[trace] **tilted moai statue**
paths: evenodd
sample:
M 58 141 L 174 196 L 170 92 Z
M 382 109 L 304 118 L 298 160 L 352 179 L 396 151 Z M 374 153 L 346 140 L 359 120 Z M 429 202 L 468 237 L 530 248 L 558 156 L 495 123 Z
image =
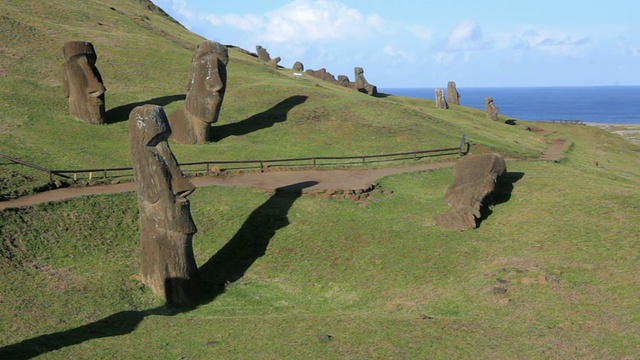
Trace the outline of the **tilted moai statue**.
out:
M 439 109 L 448 109 L 449 107 L 444 94 L 444 89 L 440 88 L 436 88 L 435 92 L 436 98 L 436 108 Z
M 184 108 L 169 115 L 169 120 L 172 132 L 171 139 L 177 142 L 187 144 L 202 144 L 212 139 L 212 129 L 211 124 L 217 122 L 226 89 L 227 75 L 226 67 L 228 63 L 228 51 L 227 47 L 219 43 L 207 40 L 199 44 L 193 57 Z
M 486 112 L 486 116 L 487 118 L 492 120 L 497 121 L 498 119 L 499 108 L 494 104 L 494 101 L 492 97 L 486 97 L 485 100 Z
M 343 86 L 349 88 L 351 87 L 351 83 L 347 75 L 338 75 L 338 77 L 337 81 Z
M 300 61 L 296 61 L 294 64 L 292 69 L 297 72 L 303 72 L 304 70 L 304 66 Z
M 63 78 L 63 86 L 64 96 L 69 99 L 69 107 L 70 115 L 80 120 L 94 124 L 103 124 L 105 121 L 105 94 L 106 90 L 100 73 L 95 65 L 97 57 L 94 47 L 91 43 L 82 41 L 69 41 L 64 44 L 62 49 L 65 61 L 62 66 Z
M 309 69 L 305 71 L 305 73 L 316 78 L 338 85 L 340 85 L 340 83 L 336 79 L 334 75 L 329 72 L 324 68 L 320 68 L 322 69 L 316 70 Z
M 359 67 L 355 67 L 354 71 L 355 75 L 355 81 L 357 90 L 366 93 L 370 95 L 377 95 L 377 87 L 368 83 L 363 74 L 364 72 L 363 68 Z
M 265 48 L 259 45 L 256 46 L 256 51 L 259 59 L 265 63 L 267 63 L 272 60 L 269 53 L 268 52 Z
M 281 60 L 281 58 L 279 57 L 275 57 L 277 58 L 272 59 L 269 61 L 267 63 L 268 66 L 274 68 L 274 69 L 278 69 L 278 64 Z
M 453 80 L 448 82 L 447 91 L 447 100 L 449 104 L 451 104 L 460 105 L 460 100 L 459 102 L 460 95 L 457 90 L 456 84 Z
M 139 209 L 141 281 L 169 303 L 177 305 L 195 305 L 199 299 L 201 286 L 192 246 L 192 237 L 198 231 L 190 213 L 190 204 L 186 197 L 193 192 L 195 187 L 182 173 L 168 143 L 171 130 L 163 108 L 159 106 L 143 105 L 132 110 L 129 119 L 131 152 Z

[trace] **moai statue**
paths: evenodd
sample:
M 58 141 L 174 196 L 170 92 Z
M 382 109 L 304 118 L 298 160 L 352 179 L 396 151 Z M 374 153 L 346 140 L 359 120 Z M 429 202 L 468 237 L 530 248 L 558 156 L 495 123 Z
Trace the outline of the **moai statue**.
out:
M 377 87 L 368 83 L 363 74 L 364 70 L 359 67 L 355 67 L 354 71 L 355 75 L 355 79 L 356 85 L 357 90 L 366 93 L 370 95 L 377 95 Z
M 444 94 L 444 89 L 442 88 L 436 88 L 435 92 L 436 96 L 436 108 L 439 109 L 448 109 L 449 107 Z
M 279 57 L 275 57 L 277 58 L 272 59 L 266 63 L 269 67 L 271 67 L 275 69 L 278 69 L 278 64 L 281 60 L 281 58 Z
M 69 41 L 64 44 L 62 49 L 65 61 L 62 66 L 64 96 L 69 99 L 69 107 L 70 115 L 80 120 L 94 124 L 103 124 L 105 121 L 105 94 L 106 90 L 103 84 L 103 80 L 100 73 L 95 65 L 97 57 L 94 47 L 91 43 L 82 41 Z
M 259 45 L 257 45 L 256 48 L 257 53 L 258 57 L 262 62 L 267 63 L 272 60 L 269 53 L 268 53 L 266 49 Z
M 207 40 L 199 44 L 193 57 L 184 108 L 169 115 L 169 120 L 172 131 L 171 139 L 179 143 L 190 144 L 202 144 L 212 139 L 212 129 L 211 124 L 217 122 L 225 93 L 227 77 L 226 67 L 228 63 L 228 51 L 227 47 L 219 43 Z
M 316 70 L 309 69 L 305 71 L 305 73 L 316 78 L 338 85 L 340 85 L 340 84 L 336 79 L 334 75 L 327 71 L 326 70 L 325 68 L 320 68 L 322 69 Z
M 201 285 L 192 245 L 192 237 L 198 231 L 190 213 L 190 204 L 186 197 L 193 192 L 195 187 L 182 173 L 168 143 L 171 130 L 163 108 L 155 105 L 143 105 L 135 108 L 130 112 L 129 123 L 132 161 L 137 192 L 139 211 L 141 281 L 169 303 L 180 306 L 197 304 L 200 295 Z
M 304 70 L 304 66 L 300 61 L 296 61 L 294 64 L 292 69 L 297 72 L 303 72 Z
M 485 100 L 486 112 L 486 116 L 487 118 L 492 120 L 497 121 L 498 119 L 499 108 L 495 105 L 492 97 L 486 97 Z
M 343 86 L 349 88 L 351 87 L 351 83 L 347 75 L 339 75 L 337 81 Z
M 447 91 L 447 100 L 449 104 L 451 104 L 460 105 L 460 100 L 459 102 L 460 95 L 457 90 L 456 84 L 453 80 L 448 82 Z

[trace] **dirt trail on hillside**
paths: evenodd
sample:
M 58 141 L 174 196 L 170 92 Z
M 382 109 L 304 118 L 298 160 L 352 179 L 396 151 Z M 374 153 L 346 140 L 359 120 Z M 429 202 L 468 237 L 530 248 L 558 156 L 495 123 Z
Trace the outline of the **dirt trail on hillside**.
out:
M 305 193 L 322 192 L 337 190 L 347 191 L 352 190 L 358 191 L 370 188 L 377 180 L 385 176 L 409 172 L 435 170 L 454 166 L 456 162 L 445 162 L 447 163 L 424 164 L 405 167 L 352 170 L 315 170 L 260 172 L 254 172 L 229 175 L 196 177 L 190 179 L 196 187 L 211 186 L 244 187 L 250 187 L 273 191 L 280 188 L 295 190 L 301 190 Z M 135 183 L 127 183 L 80 187 L 69 187 L 52 190 L 37 194 L 0 202 L 0 210 L 11 208 L 19 208 L 44 203 L 61 201 L 82 196 L 121 193 L 135 191 Z M 562 150 L 567 139 L 555 139 L 540 160 L 558 161 L 562 159 Z

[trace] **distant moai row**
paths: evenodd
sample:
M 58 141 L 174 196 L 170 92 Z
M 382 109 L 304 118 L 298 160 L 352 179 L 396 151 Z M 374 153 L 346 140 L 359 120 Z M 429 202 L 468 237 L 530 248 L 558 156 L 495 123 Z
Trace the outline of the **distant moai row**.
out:
M 371 95 L 378 95 L 377 87 L 369 83 L 364 76 L 364 70 L 360 67 L 355 67 L 354 72 L 355 81 L 351 82 L 348 76 L 344 75 L 339 75 L 337 79 L 334 75 L 329 72 L 324 68 L 317 70 L 309 69 L 305 71 L 304 66 L 300 61 L 296 61 L 292 68 L 296 73 L 293 75 L 301 76 L 303 72 L 308 75 L 331 83 L 337 85 L 353 89 Z M 262 62 L 271 67 L 277 69 L 281 58 L 279 57 L 271 59 L 270 55 L 266 49 L 260 45 L 256 45 L 256 52 L 258 57 Z
M 183 108 L 170 114 L 168 118 L 172 131 L 171 139 L 177 142 L 188 144 L 200 144 L 212 140 L 212 129 L 211 124 L 217 121 L 224 96 L 227 78 L 226 67 L 229 59 L 227 47 L 219 43 L 207 40 L 199 44 L 192 59 L 189 78 L 187 83 L 185 104 Z M 97 57 L 94 47 L 91 43 L 82 41 L 70 41 L 65 43 L 62 49 L 65 61 L 62 66 L 64 96 L 69 99 L 69 109 L 70 115 L 80 120 L 93 124 L 105 124 L 105 89 L 102 77 L 95 64 Z
M 457 89 L 455 81 L 449 81 L 447 87 L 447 96 L 445 100 L 445 90 L 442 88 L 435 88 L 436 108 L 439 109 L 449 109 L 449 104 L 460 105 L 460 95 Z M 485 100 L 486 117 L 497 122 L 498 118 L 499 108 L 495 105 L 492 97 L 486 97 Z

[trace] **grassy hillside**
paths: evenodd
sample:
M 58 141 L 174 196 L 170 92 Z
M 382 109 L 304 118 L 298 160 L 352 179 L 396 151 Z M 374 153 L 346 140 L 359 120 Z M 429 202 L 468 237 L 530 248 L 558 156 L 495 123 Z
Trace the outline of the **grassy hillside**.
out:
M 640 147 L 595 127 L 547 123 L 509 125 L 484 119 L 484 111 L 456 106 L 446 111 L 434 109 L 433 101 L 390 96 L 372 97 L 308 78 L 294 80 L 289 69 L 269 69 L 244 50 L 231 47 L 228 89 L 217 129 L 218 141 L 201 146 L 170 145 L 179 161 L 369 154 L 457 146 L 463 133 L 474 143 L 471 151 L 494 151 L 519 160 L 507 163 L 513 187 L 477 230 L 459 233 L 439 229 L 432 218 L 447 210 L 441 200 L 452 178 L 452 169 L 392 176 L 381 180 L 383 190 L 368 202 L 276 195 L 252 189 L 207 187 L 191 195 L 193 215 L 199 230 L 194 241 L 197 262 L 210 286 L 207 300 L 194 310 L 169 309 L 137 281 L 137 206 L 134 194 L 87 197 L 61 203 L 1 212 L 0 226 L 0 358 L 22 358 L 43 353 L 43 358 L 328 359 L 394 358 L 547 358 L 568 359 L 634 358 L 640 350 L 640 318 L 637 313 L 640 242 Z M 165 106 L 168 112 L 181 107 L 193 48 L 201 40 L 144 0 L 27 1 L 9 0 L 0 2 L 0 152 L 51 168 L 82 168 L 129 165 L 127 112 L 137 104 L 150 102 Z M 61 87 L 61 43 L 70 40 L 92 41 L 98 54 L 97 65 L 105 80 L 107 109 L 114 122 L 96 127 L 70 118 Z M 8 198 L 47 183 L 45 176 L 2 160 L 0 164 L 0 195 Z M 549 138 L 568 138 L 563 162 L 532 161 L 546 149 Z M 525 130 L 530 125 L 550 131 L 544 136 Z M 223 274 L 240 279 L 219 287 Z

